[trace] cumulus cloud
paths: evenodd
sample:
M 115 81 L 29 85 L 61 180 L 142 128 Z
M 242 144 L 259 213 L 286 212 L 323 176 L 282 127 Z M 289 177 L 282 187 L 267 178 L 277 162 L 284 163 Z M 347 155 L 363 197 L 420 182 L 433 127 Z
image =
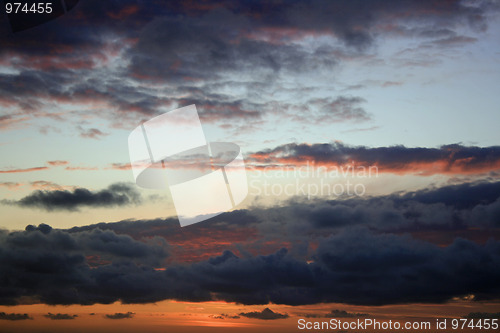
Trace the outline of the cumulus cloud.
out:
M 2 203 L 24 207 L 42 208 L 48 211 L 59 210 L 75 211 L 82 207 L 111 207 L 138 204 L 142 201 L 141 196 L 137 189 L 133 185 L 125 183 L 115 183 L 100 191 L 93 191 L 83 188 L 77 188 L 72 191 L 66 190 L 56 190 L 48 191 L 38 190 L 16 201 L 10 200 L 3 200 Z
M 450 245 L 458 236 L 483 244 L 491 237 L 499 237 L 498 224 L 500 220 L 500 182 L 474 182 L 382 196 L 367 197 L 357 197 L 342 199 L 317 198 L 313 200 L 295 198 L 276 206 L 268 207 L 254 206 L 250 208 L 227 212 L 204 223 L 200 223 L 187 228 L 179 228 L 177 218 L 162 218 L 147 220 L 130 220 L 111 223 L 104 223 L 72 228 L 70 232 L 90 231 L 94 229 L 108 230 L 121 234 L 127 234 L 133 237 L 163 237 L 171 246 L 171 259 L 181 262 L 194 262 L 206 260 L 227 250 L 247 256 L 249 253 L 267 255 L 285 247 L 294 255 L 304 258 L 312 253 L 314 246 L 327 236 L 352 227 L 366 227 L 377 232 L 394 233 L 409 233 L 415 237 L 440 245 Z M 206 242 L 206 236 L 210 234 L 211 242 Z
M 333 302 L 353 304 L 376 305 L 413 302 L 443 302 L 460 295 L 475 294 L 477 300 L 499 297 L 498 282 L 500 275 L 500 243 L 492 239 L 483 245 L 457 238 L 451 245 L 444 247 L 413 239 L 409 235 L 379 234 L 363 228 L 351 228 L 323 239 L 310 257 L 305 259 L 295 256 L 285 248 L 268 255 L 245 255 L 240 257 L 227 250 L 222 255 L 190 264 L 170 264 L 159 270 L 155 269 L 166 256 L 146 238 L 139 242 L 110 232 L 106 237 L 100 232 L 51 230 L 48 226 L 43 225 L 33 230 L 10 233 L 2 232 L 0 278 L 6 282 L 1 287 L 0 304 L 16 304 L 23 299 L 35 299 L 46 304 L 84 304 L 121 302 L 126 303 L 146 303 L 169 299 L 184 301 L 207 301 L 220 300 L 245 304 L 283 304 L 294 305 Z M 92 253 L 102 255 L 103 260 L 95 264 L 90 263 Z M 127 250 L 134 246 L 139 250 Z M 263 315 L 271 315 L 268 310 Z

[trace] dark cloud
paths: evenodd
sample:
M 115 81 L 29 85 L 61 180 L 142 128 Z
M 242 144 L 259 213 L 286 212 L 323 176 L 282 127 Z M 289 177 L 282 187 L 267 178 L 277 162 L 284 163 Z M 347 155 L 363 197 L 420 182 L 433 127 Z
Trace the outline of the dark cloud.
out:
M 106 313 L 105 318 L 110 319 L 129 319 L 134 317 L 135 313 L 131 312 L 126 312 L 128 313 L 123 313 L 107 314 Z
M 95 116 L 104 117 L 116 127 L 132 127 L 143 120 L 161 112 L 162 108 L 172 108 L 196 101 L 206 119 L 221 121 L 228 118 L 255 121 L 276 102 L 275 95 L 285 91 L 284 78 L 288 75 L 329 72 L 345 59 L 364 55 L 377 40 L 377 36 L 394 34 L 425 40 L 423 45 L 446 47 L 459 46 L 476 40 L 463 34 L 472 31 L 484 31 L 487 27 L 487 14 L 499 10 L 495 1 L 466 2 L 455 0 L 437 4 L 433 2 L 412 0 L 400 1 L 357 1 L 325 3 L 321 1 L 280 1 L 262 2 L 206 1 L 202 5 L 172 1 L 152 2 L 146 6 L 139 0 L 108 1 L 88 0 L 81 3 L 62 17 L 21 33 L 0 32 L 0 60 L 16 71 L 0 75 L 0 102 L 14 109 L 11 113 L 0 117 L 0 128 L 11 129 L 35 118 L 47 117 L 61 121 L 78 121 L 87 116 L 89 111 L 73 112 L 71 119 L 64 113 L 40 111 L 52 109 L 54 102 L 76 104 L 103 104 L 108 112 L 95 112 Z M 371 117 L 356 101 L 345 102 L 345 97 L 322 96 L 322 108 L 330 118 L 318 118 L 337 121 L 341 119 L 367 120 Z M 241 94 L 219 99 L 227 87 L 240 87 Z M 82 131 L 82 136 L 97 137 L 106 132 L 97 128 Z M 318 43 L 303 45 L 303 41 L 312 38 L 317 38 Z M 125 64 L 115 68 L 108 63 Z M 420 60 L 410 59 L 415 65 Z
M 275 44 L 245 37 L 255 28 L 254 23 L 246 17 L 224 9 L 216 9 L 201 17 L 190 17 L 178 18 L 166 17 L 154 20 L 143 28 L 139 40 L 130 51 L 132 76 L 140 78 L 177 80 L 181 82 L 187 80 L 212 80 L 222 78 L 225 74 L 229 73 L 258 71 L 262 75 L 271 79 L 280 71 L 301 72 L 335 65 L 336 61 L 332 56 L 328 54 L 328 49 L 318 48 L 312 52 L 304 48 L 295 47 L 285 44 Z M 218 22 L 226 22 L 220 26 Z
M 0 320 L 4 320 L 15 321 L 33 319 L 32 317 L 27 314 L 10 313 L 10 314 L 4 312 L 0 312 Z
M 317 166 L 346 166 L 353 164 L 357 172 L 360 167 L 365 169 L 375 165 L 379 172 L 385 172 L 402 174 L 409 173 L 424 175 L 439 173 L 452 174 L 484 173 L 500 169 L 500 146 L 483 147 L 465 146 L 459 144 L 447 145 L 436 148 L 410 148 L 402 146 L 382 147 L 349 146 L 339 142 L 320 144 L 297 144 L 293 143 L 279 146 L 275 148 L 261 151 L 250 155 L 250 160 L 265 165 L 280 165 L 303 166 L 308 162 Z
M 351 313 L 344 311 L 346 310 L 341 310 L 335 309 L 337 310 L 333 310 L 329 313 L 324 316 L 327 318 L 346 318 L 361 317 L 368 316 L 368 314 L 362 313 Z
M 225 314 L 222 314 L 218 315 L 211 315 L 208 317 L 215 319 L 240 319 L 240 316 L 236 315 Z
M 43 316 L 45 317 L 52 320 L 70 320 L 74 319 L 78 317 L 78 315 L 64 314 L 59 313 L 55 314 L 49 313 Z
M 285 319 L 289 317 L 288 314 L 283 314 L 276 312 L 275 312 L 268 308 L 266 308 L 260 312 L 253 312 L 241 313 L 238 315 L 243 316 L 248 318 L 266 320 Z
M 139 263 L 153 267 L 161 266 L 168 255 L 165 242 L 157 238 L 149 238 L 142 241 L 137 241 L 127 235 L 118 235 L 114 232 L 95 229 L 91 231 L 71 234 L 61 230 L 54 230 L 48 225 L 42 224 L 37 227 L 29 225 L 24 232 L 0 232 L 0 274 L 2 281 L 10 281 L 0 287 L 0 303 L 5 304 L 15 304 L 18 297 L 25 295 L 49 304 L 73 304 L 76 297 L 83 304 L 99 299 L 99 302 L 108 303 L 104 294 L 100 296 L 96 288 L 106 280 L 121 279 L 110 272 L 96 279 L 92 277 L 93 271 L 99 267 L 112 263 L 118 267 L 135 266 Z
M 477 300 L 499 297 L 498 280 L 500 276 L 500 243 L 492 239 L 483 245 L 457 238 L 451 245 L 444 247 L 413 239 L 409 235 L 379 234 L 363 228 L 350 228 L 319 240 L 319 245 L 310 257 L 303 259 L 284 249 L 268 255 L 248 255 L 238 256 L 228 250 L 218 257 L 189 264 L 169 264 L 161 270 L 154 269 L 164 262 L 166 245 L 147 238 L 137 241 L 125 235 L 117 235 L 110 231 L 75 231 L 53 230 L 45 224 L 22 232 L 2 233 L 0 278 L 5 282 L 0 288 L 0 304 L 15 304 L 24 299 L 32 299 L 49 304 L 84 304 L 121 302 L 126 303 L 147 303 L 170 299 L 185 301 L 201 301 L 220 300 L 245 304 L 284 304 L 295 305 L 328 302 L 373 305 L 414 302 L 444 302 L 456 296 L 475 294 Z
M 394 196 L 395 200 L 401 202 L 414 201 L 425 204 L 436 204 L 441 203 L 447 206 L 451 206 L 460 209 L 472 208 L 479 205 L 490 205 L 499 199 L 500 195 L 500 182 L 484 182 L 482 183 L 467 183 L 447 186 L 431 189 L 425 189 L 409 193 L 399 196 Z
M 343 230 L 357 226 L 363 226 L 379 232 L 408 233 L 439 245 L 449 245 L 458 236 L 481 243 L 485 242 L 491 237 L 499 237 L 500 205 L 500 186 L 498 182 L 478 182 L 446 186 L 430 189 L 373 197 L 356 197 L 331 199 L 319 197 L 313 200 L 295 198 L 274 207 L 255 207 L 225 213 L 206 222 L 197 224 L 187 228 L 179 228 L 177 218 L 145 220 L 135 220 L 98 224 L 72 228 L 67 232 L 74 233 L 96 229 L 107 230 L 137 238 L 158 236 L 163 238 L 171 245 L 172 259 L 181 262 L 195 262 L 205 260 L 226 250 L 245 256 L 249 254 L 270 254 L 286 246 L 293 255 L 303 258 L 311 254 L 311 247 L 325 237 Z M 210 234 L 210 242 L 206 242 L 206 236 Z
M 22 198 L 16 201 L 8 200 L 3 200 L 1 203 L 15 205 L 22 207 L 31 207 L 44 209 L 48 211 L 59 210 L 75 211 L 82 207 L 111 207 L 138 204 L 141 202 L 141 197 L 137 189 L 133 185 L 125 183 L 117 183 L 111 185 L 107 188 L 99 191 L 92 191 L 82 188 L 77 188 L 72 191 L 62 190 L 45 191 L 39 190 L 33 192 L 29 195 Z
M 480 312 L 472 312 L 464 316 L 464 318 L 471 319 L 500 319 L 500 312 L 496 313 Z

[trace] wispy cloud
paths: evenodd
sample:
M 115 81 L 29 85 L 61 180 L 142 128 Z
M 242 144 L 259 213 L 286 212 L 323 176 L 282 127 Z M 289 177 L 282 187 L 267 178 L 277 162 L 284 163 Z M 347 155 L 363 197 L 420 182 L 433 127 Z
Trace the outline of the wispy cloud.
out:
M 80 126 L 78 128 L 80 135 L 83 138 L 99 139 L 103 137 L 108 135 L 108 133 L 105 133 L 100 130 L 95 128 L 85 129 Z
M 50 169 L 46 166 L 41 166 L 39 167 L 35 167 L 20 169 L 14 169 L 0 170 L 0 173 L 20 173 L 38 171 Z
M 52 166 L 61 166 L 69 164 L 69 162 L 68 161 L 60 160 L 56 160 L 52 161 L 47 161 L 47 165 L 48 164 Z
M 9 189 L 15 189 L 21 186 L 22 186 L 22 184 L 17 182 L 0 182 L 0 187 L 5 187 Z

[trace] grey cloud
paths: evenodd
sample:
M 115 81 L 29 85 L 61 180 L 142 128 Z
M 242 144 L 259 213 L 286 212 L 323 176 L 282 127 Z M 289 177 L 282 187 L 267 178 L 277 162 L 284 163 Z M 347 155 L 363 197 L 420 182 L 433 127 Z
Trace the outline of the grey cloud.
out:
M 423 173 L 430 172 L 424 168 L 426 163 L 441 163 L 445 165 L 437 172 L 444 173 L 477 173 L 496 170 L 500 161 L 500 146 L 479 147 L 475 146 L 466 146 L 459 144 L 444 145 L 437 148 L 431 148 L 421 147 L 411 148 L 400 145 L 399 146 L 379 147 L 353 146 L 338 142 L 318 144 L 291 143 L 256 152 L 254 160 L 269 163 L 290 163 L 294 161 L 313 162 L 320 165 L 327 163 L 335 163 L 341 165 L 346 165 L 352 162 L 365 167 L 376 165 L 380 172 L 392 172 L 397 173 L 414 172 L 412 166 Z M 252 153 L 249 158 L 252 159 Z
M 137 204 L 141 203 L 142 199 L 140 194 L 134 185 L 126 183 L 116 183 L 111 185 L 107 188 L 99 191 L 93 191 L 83 188 L 77 188 L 72 191 L 64 190 L 60 190 L 46 191 L 38 190 L 16 201 L 10 200 L 3 200 L 2 203 L 5 204 L 16 205 L 22 207 L 31 207 L 44 209 L 48 211 L 59 210 L 75 211 L 82 207 L 111 207 Z
M 328 235 L 357 226 L 363 226 L 378 232 L 403 233 L 416 234 L 430 232 L 435 236 L 432 241 L 438 244 L 450 244 L 457 235 L 479 242 L 484 242 L 490 237 L 499 237 L 498 229 L 500 218 L 499 182 L 480 182 L 445 186 L 436 188 L 376 197 L 356 197 L 331 200 L 327 198 L 317 198 L 313 200 L 295 198 L 274 207 L 255 207 L 225 213 L 206 222 L 186 228 L 180 229 L 175 218 L 127 221 L 112 223 L 102 223 L 69 229 L 70 234 L 96 229 L 107 230 L 136 237 L 163 237 L 167 242 L 182 243 L 204 238 L 208 234 L 212 235 L 213 242 L 201 248 L 172 246 L 173 258 L 189 258 L 193 261 L 198 261 L 201 257 L 215 254 L 228 249 L 234 252 L 267 254 L 277 250 L 285 243 L 290 244 L 289 251 L 302 259 L 311 253 L 310 244 L 317 242 Z M 229 238 L 232 245 L 220 245 L 226 243 Z
M 413 302 L 443 302 L 459 295 L 475 294 L 478 300 L 499 295 L 497 282 L 500 277 L 500 247 L 497 241 L 491 240 L 482 246 L 459 238 L 445 248 L 404 236 L 377 234 L 364 229 L 350 229 L 321 240 L 310 262 L 295 257 L 284 248 L 270 255 L 239 257 L 228 251 L 217 257 L 191 264 L 169 264 L 165 270 L 155 270 L 152 265 L 122 253 L 117 257 L 112 246 L 108 262 L 90 268 L 88 252 L 74 250 L 78 232 L 55 231 L 43 226 L 34 231 L 2 233 L 0 277 L 6 282 L 0 288 L 0 304 L 16 304 L 23 297 L 33 298 L 48 304 L 75 304 L 112 303 L 119 300 L 125 303 L 148 303 L 168 299 L 187 301 L 221 300 L 246 304 L 285 304 L 294 305 L 327 302 L 373 305 Z M 154 250 L 152 256 L 159 258 Z
M 109 135 L 107 134 L 109 133 L 105 133 L 100 130 L 96 128 L 84 129 L 83 128 L 79 126 L 77 129 L 80 131 L 80 136 L 84 138 L 99 139 L 102 137 Z
M 19 124 L 35 117 L 51 117 L 60 120 L 70 120 L 64 115 L 39 111 L 52 101 L 89 103 L 96 102 L 108 103 L 110 112 L 98 115 L 112 122 L 113 126 L 130 127 L 160 112 L 162 107 L 172 107 L 186 100 L 205 101 L 206 116 L 210 119 L 241 118 L 254 121 L 260 117 L 266 108 L 260 108 L 261 104 L 274 102 L 270 90 L 285 91 L 283 76 L 329 71 L 342 62 L 339 52 L 353 56 L 364 55 L 380 34 L 392 33 L 380 28 L 390 19 L 394 30 L 416 31 L 411 35 L 435 39 L 435 45 L 450 46 L 471 42 L 473 37 L 459 36 L 456 31 L 460 27 L 481 31 L 486 30 L 486 14 L 498 11 L 498 4 L 492 1 L 483 1 L 472 4 L 456 0 L 437 6 L 429 1 L 358 1 L 325 3 L 321 1 L 257 2 L 252 4 L 221 1 L 208 1 L 205 8 L 182 3 L 171 2 L 153 3 L 147 6 L 135 0 L 106 2 L 91 0 L 80 3 L 74 10 L 55 21 L 19 34 L 6 33 L 1 35 L 2 48 L 0 55 L 12 62 L 18 74 L 0 74 L 0 98 L 7 103 L 12 103 L 18 107 L 19 112 L 0 119 L 0 123 L 7 128 L 13 124 Z M 359 104 L 339 112 L 339 101 L 332 100 L 324 106 L 331 120 L 348 117 L 359 120 L 371 118 Z M 215 85 L 228 81 L 235 81 L 244 86 L 245 91 L 231 99 L 216 102 L 209 96 L 220 91 Z M 117 69 L 100 67 L 98 75 L 94 69 L 108 56 L 107 51 L 120 47 L 124 51 L 122 60 L 131 66 Z M 304 36 L 328 35 L 332 42 L 322 42 L 314 47 L 295 42 Z M 199 89 L 200 93 L 187 95 L 177 88 L 182 86 Z M 96 130 L 81 133 L 89 137 L 99 136 Z M 161 83 L 156 88 L 142 82 L 149 80 Z M 114 42 L 102 36 L 116 36 L 121 42 Z M 128 15 L 124 8 L 134 8 Z M 116 114 L 120 114 L 120 123 L 116 122 Z M 257 84 L 264 87 L 256 91 Z M 420 61 L 411 60 L 414 65 Z
M 362 103 L 367 101 L 362 98 L 349 96 L 340 96 L 334 99 L 317 99 L 311 100 L 307 103 L 319 107 L 321 115 L 317 117 L 317 121 L 327 121 L 331 122 L 342 121 L 363 121 L 370 120 L 371 116 L 365 111 L 365 109 L 359 106 Z

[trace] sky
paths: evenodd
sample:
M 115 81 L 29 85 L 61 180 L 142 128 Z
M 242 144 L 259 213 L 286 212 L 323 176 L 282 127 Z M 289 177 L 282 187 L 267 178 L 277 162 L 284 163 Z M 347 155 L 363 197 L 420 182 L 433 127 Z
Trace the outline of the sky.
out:
M 383 320 L 433 320 L 437 318 L 497 318 L 500 311 L 500 151 L 499 138 L 500 106 L 500 2 L 494 0 L 398 1 L 112 1 L 65 1 L 66 14 L 20 31 L 2 2 L 0 25 L 0 325 L 13 332 L 64 331 L 165 331 L 256 331 L 297 329 L 298 319 L 313 320 L 376 318 Z M 240 147 L 246 168 L 248 195 L 236 208 L 205 221 L 181 228 L 170 189 L 144 189 L 136 184 L 130 163 L 128 137 L 135 128 L 158 115 L 195 104 L 207 142 L 233 142 Z M 183 145 L 173 139 L 167 146 Z

